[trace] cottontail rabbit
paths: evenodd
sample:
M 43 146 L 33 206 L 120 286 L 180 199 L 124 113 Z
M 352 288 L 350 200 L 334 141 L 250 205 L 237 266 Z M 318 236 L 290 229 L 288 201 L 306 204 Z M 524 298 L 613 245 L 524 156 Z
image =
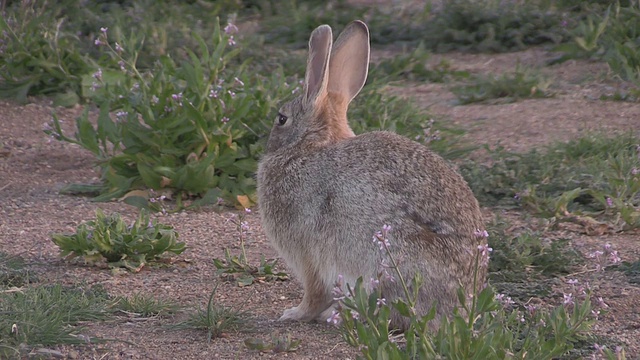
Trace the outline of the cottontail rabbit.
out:
M 372 241 L 373 235 L 386 224 L 392 226 L 389 235 L 391 252 L 397 260 L 404 278 L 410 280 L 420 271 L 423 281 L 418 297 L 417 311 L 425 314 L 437 301 L 437 315 L 448 314 L 457 302 L 457 291 L 462 284 L 469 294 L 472 290 L 477 247 L 485 240 L 474 233 L 484 225 L 477 201 L 463 178 L 440 157 L 418 143 L 390 132 L 376 131 L 355 136 L 347 122 L 347 109 L 350 102 L 361 90 L 366 80 L 370 53 L 368 28 L 362 21 L 354 21 L 347 26 L 332 46 L 332 30 L 324 24 L 312 31 L 303 93 L 280 108 L 258 169 L 258 195 L 260 212 L 265 233 L 304 287 L 304 297 L 299 306 L 286 310 L 279 320 L 324 321 L 332 314 L 334 303 L 332 292 L 339 275 L 352 286 L 361 275 L 367 284 L 370 278 L 377 278 L 384 254 Z M 390 300 L 404 295 L 400 283 L 382 279 L 379 285 L 384 297 Z M 402 329 L 408 326 L 399 314 L 392 314 L 392 326 Z M 484 283 L 485 271 L 480 269 L 477 284 Z

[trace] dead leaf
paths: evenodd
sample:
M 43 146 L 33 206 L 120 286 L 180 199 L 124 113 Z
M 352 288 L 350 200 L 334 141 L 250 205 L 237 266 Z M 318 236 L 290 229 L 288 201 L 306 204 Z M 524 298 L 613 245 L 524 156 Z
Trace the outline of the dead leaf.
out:
M 146 199 L 149 199 L 149 194 L 148 190 L 132 190 L 119 199 L 121 201 L 129 197 L 135 196 L 142 197 Z
M 163 189 L 164 188 L 170 185 L 172 181 L 172 180 L 162 175 L 160 185 Z
M 245 208 L 250 208 L 253 204 L 252 202 L 247 195 L 238 195 L 237 198 L 238 203 L 244 207 Z

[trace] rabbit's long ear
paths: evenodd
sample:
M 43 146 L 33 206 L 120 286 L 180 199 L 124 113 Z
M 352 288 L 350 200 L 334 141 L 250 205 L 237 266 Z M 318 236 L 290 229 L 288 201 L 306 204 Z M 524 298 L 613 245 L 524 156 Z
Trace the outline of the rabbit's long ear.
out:
M 309 53 L 305 77 L 304 90 L 305 99 L 307 103 L 313 103 L 326 94 L 328 74 L 328 67 L 332 44 L 332 29 L 327 25 L 321 25 L 312 32 L 309 42 Z
M 329 71 L 328 92 L 337 94 L 345 100 L 345 106 L 360 92 L 366 81 L 370 54 L 369 33 L 367 26 L 361 21 L 357 20 L 352 22 L 344 29 L 335 42 L 331 56 L 329 66 Z

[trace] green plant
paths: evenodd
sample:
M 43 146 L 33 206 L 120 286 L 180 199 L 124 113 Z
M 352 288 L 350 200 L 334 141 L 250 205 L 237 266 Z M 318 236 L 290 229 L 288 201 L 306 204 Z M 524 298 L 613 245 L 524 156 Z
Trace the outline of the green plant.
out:
M 530 69 L 517 67 L 512 74 L 506 73 L 500 76 L 479 76 L 474 79 L 472 83 L 452 87 L 451 90 L 457 97 L 461 104 L 466 104 L 478 102 L 482 102 L 494 99 L 501 99 L 502 102 L 512 102 L 522 98 L 540 98 L 553 96 L 549 89 L 551 81 Z
M 497 219 L 489 228 L 489 244 L 493 250 L 489 265 L 490 279 L 494 281 L 518 281 L 531 282 L 534 275 L 547 277 L 558 276 L 569 273 L 575 266 L 581 262 L 581 256 L 570 246 L 568 239 L 543 240 L 541 234 L 533 233 L 528 231 L 517 235 L 508 235 L 505 231 L 507 224 Z
M 502 52 L 523 49 L 528 46 L 546 43 L 560 43 L 568 37 L 568 32 L 562 25 L 562 18 L 561 13 L 544 7 L 537 2 L 527 2 L 523 3 L 500 0 L 446 0 L 439 9 L 433 11 L 431 20 L 423 22 L 423 40 L 430 48 L 440 52 L 454 50 L 488 52 Z
M 246 347 L 252 350 L 256 350 L 262 352 L 284 353 L 289 352 L 295 352 L 298 348 L 302 340 L 293 339 L 289 333 L 285 336 L 271 336 L 270 340 L 266 341 L 259 339 L 255 338 L 251 338 L 245 339 L 244 343 Z
M 369 76 L 377 82 L 395 80 L 425 81 L 436 82 L 443 82 L 451 77 L 462 78 L 468 77 L 469 73 L 465 71 L 456 71 L 452 69 L 450 64 L 444 60 L 435 66 L 428 67 L 427 64 L 430 54 L 425 48 L 424 43 L 421 42 L 414 50 L 386 58 L 372 66 L 371 67 Z
M 248 310 L 240 310 L 242 306 L 235 309 L 224 306 L 215 303 L 214 298 L 218 285 L 216 284 L 211 293 L 208 301 L 206 309 L 199 308 L 195 312 L 190 314 L 189 318 L 185 321 L 174 325 L 173 328 L 178 329 L 198 329 L 207 330 L 209 343 L 213 339 L 219 337 L 226 332 L 231 331 L 237 331 L 250 327 L 247 323 L 249 316 Z
M 41 285 L 12 292 L 0 291 L 0 328 L 4 330 L 0 336 L 0 357 L 20 357 L 23 351 L 28 351 L 35 346 L 46 346 L 60 344 L 83 344 L 89 342 L 98 342 L 102 340 L 85 334 L 85 328 L 78 325 L 79 322 L 101 320 L 107 316 L 110 299 L 103 289 L 96 287 L 89 289 L 65 287 L 58 284 L 52 285 Z
M 348 283 L 346 291 L 340 286 L 334 290 L 339 301 L 338 309 L 328 321 L 339 325 L 339 331 L 349 344 L 359 349 L 364 359 L 449 358 L 461 359 L 516 358 L 552 359 L 567 353 L 572 347 L 574 342 L 583 337 L 588 331 L 592 322 L 592 307 L 589 292 L 579 301 L 572 294 L 566 295 L 563 304 L 551 309 L 514 303 L 512 299 L 502 294 L 496 294 L 490 286 L 468 297 L 462 290 L 458 292 L 459 306 L 449 318 L 443 318 L 437 330 L 430 329 L 430 322 L 435 316 L 435 308 L 428 314 L 420 316 L 413 309 L 416 293 L 411 293 L 387 248 L 385 229 L 378 241 L 391 262 L 390 269 L 398 282 L 403 283 L 405 290 L 404 297 L 395 300 L 390 304 L 383 298 L 380 289 L 376 287 L 367 292 L 361 277 L 352 288 Z M 396 311 L 410 320 L 410 327 L 402 334 L 390 333 L 389 318 L 391 311 Z M 475 267 L 487 266 L 491 249 L 486 245 L 479 247 Z M 413 285 L 419 285 L 419 280 L 413 279 Z
M 638 46 L 638 38 L 640 38 L 640 6 L 631 1 L 625 4 L 618 2 L 610 6 L 602 13 L 598 9 L 590 13 L 583 19 L 573 31 L 575 41 L 558 46 L 557 50 L 563 54 L 553 62 L 564 61 L 571 58 L 596 58 L 605 60 L 613 72 L 622 79 L 634 83 L 634 88 L 630 91 L 632 100 L 636 100 L 640 85 L 640 55 L 636 50 Z
M 564 143 L 555 143 L 550 145 L 543 151 L 533 150 L 522 154 L 508 152 L 501 148 L 490 151 L 493 161 L 489 164 L 479 164 L 468 162 L 460 166 L 461 172 L 480 201 L 490 204 L 500 204 L 510 206 L 520 205 L 537 215 L 562 221 L 571 221 L 582 225 L 588 233 L 601 234 L 610 230 L 640 227 L 640 156 L 639 149 L 640 139 L 630 134 L 626 134 L 610 137 L 598 134 L 589 134 L 583 137 Z M 600 223 L 595 219 L 603 219 L 608 223 Z
M 264 20 L 264 25 L 266 29 L 265 41 L 269 43 L 284 43 L 293 44 L 294 47 L 305 47 L 307 43 L 309 34 L 318 26 L 324 24 L 331 24 L 331 26 L 337 28 L 342 27 L 354 19 L 362 18 L 367 9 L 349 6 L 345 0 L 334 0 L 326 2 L 289 0 L 285 5 L 275 6 L 270 9 L 265 9 L 262 13 L 270 14 Z
M 249 226 L 247 221 L 245 221 L 245 214 L 250 212 L 249 208 L 239 215 L 233 214 L 229 221 L 236 225 L 241 251 L 239 256 L 232 256 L 229 249 L 225 249 L 225 259 L 214 258 L 213 263 L 217 270 L 217 275 L 224 275 L 232 279 L 237 282 L 239 286 L 245 286 L 250 285 L 257 281 L 263 281 L 284 280 L 288 279 L 288 275 L 284 272 L 279 272 L 274 269 L 278 259 L 267 261 L 262 254 L 259 266 L 250 265 L 246 256 L 245 243 L 246 239 L 249 234 Z
M 75 233 L 70 235 L 54 234 L 51 239 L 61 250 L 61 256 L 69 256 L 73 257 L 80 256 L 86 261 L 92 263 L 105 259 L 110 267 L 124 267 L 132 271 L 138 271 L 146 264 L 157 259 L 166 252 L 181 254 L 185 249 L 185 244 L 177 241 L 178 235 L 170 226 L 151 221 L 148 213 L 142 210 L 136 220 L 129 227 L 118 213 L 107 216 L 98 208 L 95 220 L 91 220 L 78 226 Z
M 0 84 L 0 97 L 12 97 L 25 104 L 28 96 L 37 94 L 54 95 L 54 105 L 72 105 L 79 102 L 80 80 L 83 75 L 91 72 L 94 62 L 80 50 L 80 39 L 73 33 L 63 31 L 67 21 L 59 16 L 64 8 L 56 6 L 50 9 L 38 2 L 14 2 L 0 19 L 0 76 L 3 80 Z
M 625 261 L 616 266 L 611 269 L 623 272 L 631 284 L 635 284 L 640 287 L 640 259 L 632 262 Z
M 232 47 L 235 26 L 229 23 L 223 32 L 216 24 L 212 49 L 196 33 L 193 37 L 199 40 L 199 48 L 193 51 L 185 48 L 190 58 L 179 64 L 167 56 L 161 57 L 150 71 L 141 72 L 136 66 L 139 40 L 134 33 L 127 37 L 111 39 L 105 28 L 98 39 L 108 54 L 118 60 L 122 70 L 97 70 L 92 76 L 83 79 L 87 96 L 95 100 L 100 108 L 96 127 L 89 119 L 89 108 L 77 119 L 77 132 L 74 138 L 65 137 L 56 116 L 48 132 L 58 139 L 78 144 L 95 154 L 102 170 L 104 188 L 96 200 L 102 201 L 124 196 L 133 189 L 169 190 L 173 192 L 180 209 L 183 200 L 195 195 L 216 201 L 218 196 L 206 196 L 212 191 L 232 203 L 237 202 L 237 196 L 254 196 L 255 182 L 252 175 L 256 168 L 256 158 L 261 149 L 260 136 L 268 131 L 268 114 L 287 91 L 282 73 L 276 72 L 267 78 L 245 72 L 246 63 L 234 69 L 227 69 L 228 63 L 240 50 Z
M 0 251 L 0 288 L 22 287 L 29 283 L 32 279 L 25 266 L 23 259 L 19 256 L 13 256 Z
M 124 312 L 128 314 L 140 317 L 163 316 L 175 313 L 179 308 L 181 307 L 171 301 L 160 300 L 148 295 L 137 292 L 132 295 L 119 297 L 114 302 L 112 309 Z
M 423 143 L 447 159 L 454 159 L 469 153 L 475 148 L 466 145 L 460 140 L 465 130 L 443 125 L 441 121 L 436 121 L 425 111 L 417 107 L 410 101 L 401 97 L 388 94 L 385 87 L 379 83 L 375 82 L 365 86 L 359 96 L 355 98 L 349 110 L 348 116 L 350 126 L 356 134 L 368 131 L 385 130 L 394 132 Z

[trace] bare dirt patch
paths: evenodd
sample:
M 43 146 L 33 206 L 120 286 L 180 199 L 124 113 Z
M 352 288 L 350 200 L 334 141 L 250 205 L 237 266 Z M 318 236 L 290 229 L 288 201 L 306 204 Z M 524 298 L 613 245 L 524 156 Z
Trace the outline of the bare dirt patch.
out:
M 52 233 L 72 231 L 80 222 L 93 218 L 95 209 L 100 208 L 133 217 L 137 210 L 120 202 L 95 203 L 86 198 L 61 195 L 57 193 L 64 184 L 96 181 L 99 175 L 93 168 L 94 160 L 91 154 L 75 145 L 65 144 L 49 139 L 42 131 L 43 124 L 49 121 L 53 110 L 59 114 L 68 133 L 74 132 L 74 118 L 81 109 L 52 109 L 47 100 L 37 99 L 26 107 L 7 101 L 0 101 L 0 201 L 0 247 L 4 253 L 23 256 L 40 282 L 101 284 L 112 295 L 147 293 L 185 305 L 204 305 L 217 279 L 212 259 L 224 257 L 224 247 L 239 252 L 234 225 L 227 221 L 232 212 L 220 214 L 208 209 L 166 215 L 159 220 L 175 227 L 189 248 L 168 266 L 146 268 L 136 275 L 62 261 L 49 237 Z M 64 347 L 60 349 L 67 357 L 117 359 L 288 358 L 317 359 L 354 358 L 358 352 L 346 346 L 332 328 L 324 324 L 280 323 L 275 321 L 283 310 L 297 304 L 302 296 L 301 286 L 294 281 L 255 284 L 247 287 L 238 287 L 235 283 L 221 282 L 217 296 L 218 302 L 231 306 L 243 306 L 251 311 L 254 330 L 248 333 L 230 333 L 207 344 L 205 332 L 173 330 L 167 326 L 185 318 L 183 313 L 171 318 L 139 320 L 123 316 L 101 323 L 87 324 L 89 334 L 100 337 L 123 340 L 78 347 Z M 452 125 L 467 130 L 465 140 L 473 144 L 502 144 L 509 150 L 523 151 L 559 140 L 564 141 L 593 130 L 640 133 L 640 104 L 600 101 L 598 96 L 616 84 L 601 79 L 608 70 L 600 63 L 573 61 L 543 69 L 554 79 L 555 98 L 527 100 L 509 104 L 456 106 L 446 84 L 410 84 L 395 91 L 412 99 L 435 115 L 450 119 Z M 594 285 L 595 296 L 602 296 L 612 308 L 594 328 L 597 334 L 610 336 L 624 344 L 631 359 L 640 355 L 640 319 L 638 312 L 640 289 L 629 284 L 620 272 L 595 273 L 587 271 L 578 276 Z M 493 55 L 446 54 L 453 67 L 479 73 L 499 73 L 513 70 L 518 62 L 540 66 L 548 55 L 543 49 L 533 49 L 519 53 Z M 605 243 L 610 243 L 619 251 L 623 260 L 634 261 L 640 256 L 640 236 L 639 232 L 591 237 L 575 231 L 558 230 L 571 239 L 573 245 L 586 254 Z M 272 335 L 287 335 L 303 340 L 298 351 L 288 354 L 261 354 L 247 349 L 242 342 L 249 337 L 267 339 Z M 247 250 L 251 263 L 258 263 L 261 254 L 273 259 L 276 255 L 261 232 L 258 213 L 248 216 L 252 234 Z M 492 209 L 485 209 L 489 220 Z

